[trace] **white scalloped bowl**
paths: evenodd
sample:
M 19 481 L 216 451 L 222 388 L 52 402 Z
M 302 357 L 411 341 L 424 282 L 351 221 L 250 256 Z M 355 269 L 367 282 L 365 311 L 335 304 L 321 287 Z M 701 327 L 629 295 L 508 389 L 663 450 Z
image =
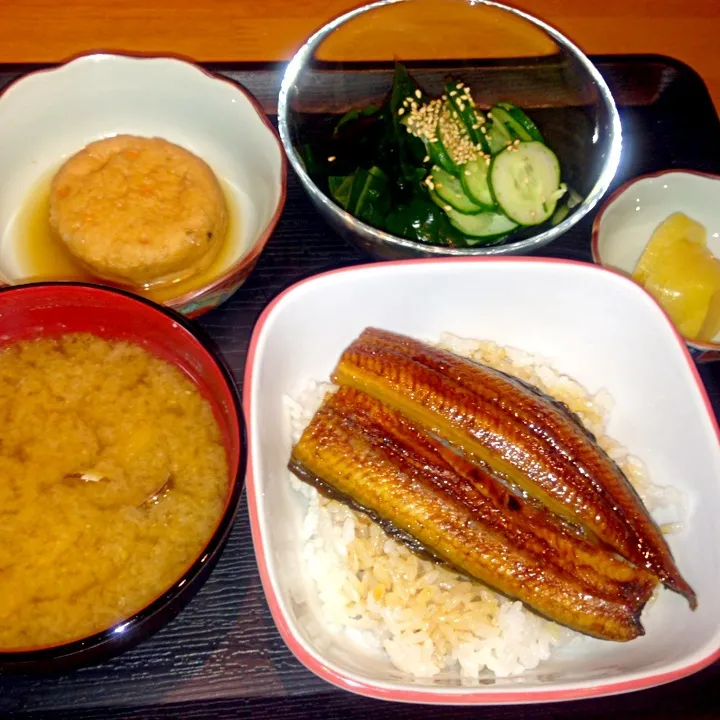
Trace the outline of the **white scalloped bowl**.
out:
M 673 212 L 682 212 L 704 225 L 707 231 L 707 247 L 720 259 L 720 176 L 688 170 L 668 170 L 637 177 L 620 186 L 606 201 L 594 220 L 592 235 L 592 251 L 594 263 L 631 275 L 655 228 Z M 695 359 L 701 362 L 720 360 L 720 334 L 712 342 L 686 341 Z
M 278 629 L 293 652 L 313 672 L 342 688 L 374 697 L 399 701 L 453 704 L 524 703 L 565 700 L 625 692 L 665 683 L 701 669 L 720 657 L 720 433 L 709 401 L 684 343 L 652 298 L 629 279 L 592 265 L 552 259 L 485 259 L 410 260 L 350 268 L 313 277 L 288 289 L 265 310 L 254 330 L 246 368 L 244 407 L 248 422 L 249 466 L 246 483 L 255 549 L 266 595 Z M 552 359 L 555 367 L 594 392 L 606 387 L 616 402 L 607 432 L 645 462 L 654 484 L 676 486 L 687 495 L 688 518 L 682 531 L 668 538 L 681 571 L 697 592 L 700 607 L 693 613 L 681 597 L 664 590 L 643 617 L 646 635 L 627 644 L 585 640 L 571 652 L 568 645 L 536 669 L 512 678 L 485 677 L 474 685 L 461 681 L 457 670 L 429 680 L 417 680 L 393 667 L 388 658 L 343 635 L 337 635 L 324 622 L 316 588 L 304 565 L 302 533 L 304 499 L 290 484 L 287 464 L 291 449 L 282 396 L 297 394 L 310 379 L 326 380 L 344 348 L 367 326 L 379 327 L 430 340 L 447 331 L 466 337 L 489 339 Z
M 149 137 L 158 136 L 182 146 L 205 160 L 221 180 L 232 208 L 237 208 L 238 222 L 231 224 L 238 236 L 231 238 L 233 249 L 217 276 L 208 284 L 167 301 L 167 305 L 189 315 L 201 314 L 227 299 L 248 277 L 280 216 L 285 197 L 286 161 L 277 134 L 255 99 L 238 84 L 209 73 L 189 62 L 167 57 L 137 57 L 109 54 L 84 55 L 56 68 L 35 72 L 20 78 L 0 95 L 0 284 L 22 284 L 27 272 L 18 249 L 23 240 L 17 217 L 28 195 L 68 157 L 92 141 L 123 133 Z

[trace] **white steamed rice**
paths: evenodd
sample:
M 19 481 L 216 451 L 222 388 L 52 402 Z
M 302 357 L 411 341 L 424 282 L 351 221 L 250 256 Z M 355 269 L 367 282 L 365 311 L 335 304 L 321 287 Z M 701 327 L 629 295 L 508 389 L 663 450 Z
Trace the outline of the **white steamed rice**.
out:
M 578 634 L 531 613 L 522 603 L 505 598 L 478 582 L 471 581 L 409 551 L 406 546 L 390 537 L 368 517 L 326 497 L 291 475 L 292 486 L 306 497 L 308 504 L 303 526 L 303 555 L 310 575 L 316 583 L 324 622 L 385 649 L 394 666 L 418 678 L 428 678 L 457 666 L 462 678 L 473 679 L 488 671 L 502 677 L 520 674 L 550 657 L 554 649 L 574 638 Z M 613 403 L 608 391 L 602 390 L 593 395 L 572 379 L 553 370 L 547 359 L 488 341 L 471 340 L 444 333 L 437 346 L 519 377 L 565 404 L 578 415 L 600 444 L 623 470 L 652 514 L 660 513 L 667 522 L 662 527 L 667 533 L 680 527 L 684 512 L 682 495 L 675 488 L 652 485 L 641 461 L 604 433 Z M 332 384 L 311 381 L 295 398 L 285 397 L 293 444 L 297 441 L 327 393 L 336 389 Z

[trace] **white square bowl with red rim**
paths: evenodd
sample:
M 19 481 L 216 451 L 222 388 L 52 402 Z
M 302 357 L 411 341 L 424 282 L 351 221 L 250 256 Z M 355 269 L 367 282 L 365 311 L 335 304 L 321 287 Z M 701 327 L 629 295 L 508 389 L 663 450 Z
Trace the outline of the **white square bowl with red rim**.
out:
M 517 258 L 402 261 L 348 268 L 305 279 L 278 296 L 263 313 L 254 330 L 245 375 L 245 407 L 249 437 L 248 500 L 256 556 L 269 606 L 282 637 L 299 660 L 321 677 L 347 690 L 387 700 L 451 704 L 530 703 L 567 700 L 627 692 L 666 683 L 697 671 L 720 657 L 720 462 L 720 433 L 710 402 L 685 345 L 655 301 L 629 279 L 596 266 L 555 259 Z M 590 640 L 561 649 L 536 669 L 512 678 L 483 677 L 477 684 L 460 683 L 459 671 L 448 671 L 435 678 L 415 679 L 395 668 L 386 657 L 325 624 L 314 582 L 308 575 L 302 553 L 301 527 L 307 500 L 291 487 L 287 465 L 292 445 L 282 397 L 296 395 L 311 379 L 326 381 L 344 348 L 367 326 L 376 326 L 431 341 L 447 331 L 469 338 L 487 339 L 550 358 L 555 368 L 582 383 L 591 393 L 605 388 L 615 400 L 608 432 L 644 462 L 654 484 L 678 487 L 685 496 L 686 516 L 682 530 L 668 539 L 682 573 L 698 593 L 699 607 L 694 613 L 682 598 L 664 590 L 642 616 L 647 635 L 626 644 Z

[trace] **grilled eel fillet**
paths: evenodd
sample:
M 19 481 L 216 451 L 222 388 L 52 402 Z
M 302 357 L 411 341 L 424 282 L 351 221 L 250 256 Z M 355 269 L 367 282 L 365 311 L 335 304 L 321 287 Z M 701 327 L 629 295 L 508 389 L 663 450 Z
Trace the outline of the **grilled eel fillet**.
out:
M 300 478 L 330 492 L 372 516 L 390 532 L 452 566 L 525 603 L 544 616 L 587 634 L 610 640 L 628 641 L 644 633 L 639 616 L 657 581 L 648 571 L 632 566 L 611 552 L 574 533 L 547 510 L 533 506 L 513 495 L 488 472 L 466 460 L 389 407 L 359 391 L 342 387 L 337 393 L 328 395 L 291 454 L 290 469 Z
M 523 382 L 504 373 L 400 335 L 370 328 L 365 330 L 343 354 L 333 374 L 334 382 L 359 389 L 392 407 L 491 468 L 556 513 L 578 523 L 631 562 L 648 569 L 669 588 L 685 596 L 693 610 L 697 604 L 695 593 L 679 572 L 661 532 L 648 513 L 638 495 L 618 467 L 568 408 Z

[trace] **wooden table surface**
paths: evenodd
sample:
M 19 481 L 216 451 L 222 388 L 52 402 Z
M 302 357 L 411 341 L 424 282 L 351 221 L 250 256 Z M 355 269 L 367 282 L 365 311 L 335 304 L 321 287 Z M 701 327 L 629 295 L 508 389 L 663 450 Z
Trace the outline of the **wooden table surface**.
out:
M 57 61 L 87 50 L 102 49 L 181 54 L 205 61 L 266 61 L 288 59 L 306 36 L 330 18 L 361 2 L 357 0 L 142 0 L 115 0 L 111 3 L 88 0 L 5 0 L 0 3 L 0 63 Z M 555 25 L 589 53 L 664 53 L 686 62 L 702 75 L 716 104 L 720 109 L 720 60 L 717 55 L 720 32 L 720 0 L 536 0 L 517 0 L 516 4 Z

